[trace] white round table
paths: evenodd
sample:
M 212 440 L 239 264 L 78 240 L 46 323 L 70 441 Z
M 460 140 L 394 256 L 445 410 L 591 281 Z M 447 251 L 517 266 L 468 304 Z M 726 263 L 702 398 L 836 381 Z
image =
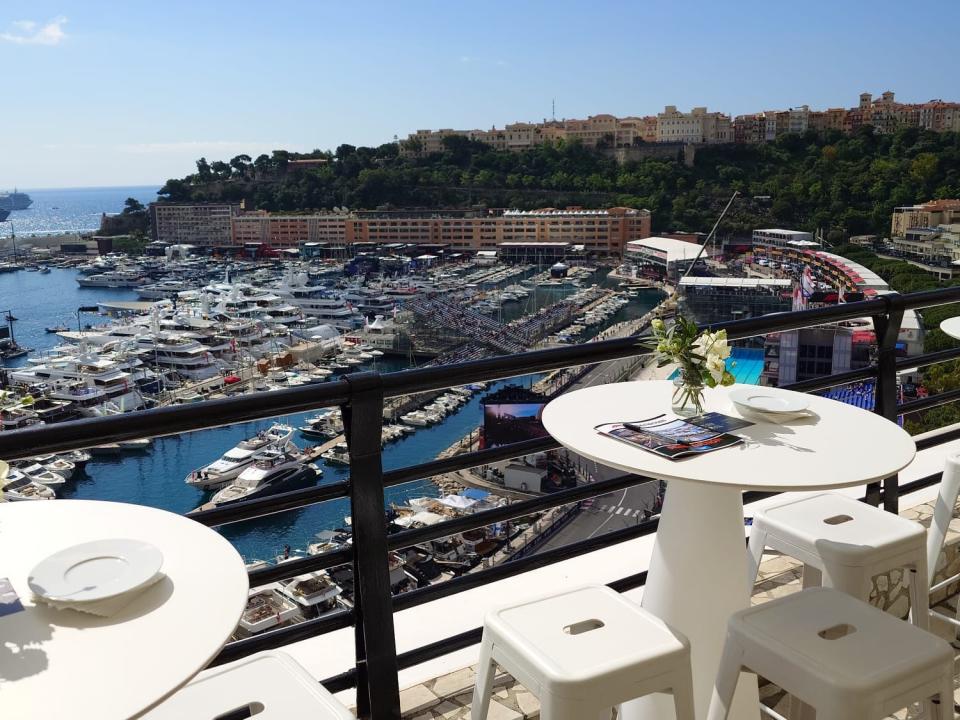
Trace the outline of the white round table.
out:
M 742 490 L 809 491 L 860 485 L 893 475 L 911 462 L 917 449 L 907 432 L 878 415 L 822 397 L 807 396 L 813 416 L 779 425 L 748 418 L 755 425 L 734 432 L 746 440 L 743 444 L 675 461 L 598 433 L 594 426 L 609 422 L 643 420 L 670 411 L 671 383 L 667 381 L 645 381 L 604 385 L 571 392 L 547 404 L 542 421 L 550 434 L 564 446 L 596 462 L 634 473 L 669 481 L 643 596 L 643 606 L 689 636 L 692 650 L 697 720 L 705 718 L 722 649 L 727 620 L 733 612 L 750 606 L 744 538 Z M 624 718 L 674 718 L 672 706 L 663 695 L 629 703 Z M 756 681 L 745 674 L 741 680 L 731 718 L 758 718 Z M 728 397 L 730 388 L 714 388 L 705 391 L 705 410 L 743 418 Z M 763 388 L 777 394 L 789 391 Z
M 955 317 L 942 321 L 939 327 L 944 333 L 956 339 L 960 339 L 960 317 Z
M 247 601 L 248 583 L 243 560 L 232 546 L 215 531 L 174 513 L 129 504 L 93 501 L 57 500 L 0 504 L 0 577 L 8 578 L 19 595 L 25 610 L 0 617 L 0 716 L 12 718 L 130 718 L 150 708 L 180 688 L 213 659 L 233 632 Z M 162 579 L 108 619 L 72 610 L 58 610 L 33 600 L 27 581 L 28 574 L 41 560 L 64 548 L 92 540 L 127 537 L 152 543 L 163 552 Z

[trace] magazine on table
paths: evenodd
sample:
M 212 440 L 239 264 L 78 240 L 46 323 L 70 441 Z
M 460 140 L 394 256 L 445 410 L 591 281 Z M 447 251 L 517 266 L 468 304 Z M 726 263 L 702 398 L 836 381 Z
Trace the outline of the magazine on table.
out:
M 710 452 L 742 443 L 743 439 L 730 432 L 753 425 L 752 422 L 712 412 L 684 419 L 664 414 L 643 420 L 605 423 L 595 426 L 596 430 L 602 434 L 644 449 L 669 459 L 678 459 Z

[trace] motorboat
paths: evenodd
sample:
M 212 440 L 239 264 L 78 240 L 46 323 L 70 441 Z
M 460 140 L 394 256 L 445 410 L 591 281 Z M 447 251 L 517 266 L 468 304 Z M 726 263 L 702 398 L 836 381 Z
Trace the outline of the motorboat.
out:
M 248 637 L 264 631 L 304 620 L 298 604 L 280 592 L 281 586 L 277 583 L 272 583 L 249 591 L 248 600 L 235 633 L 237 637 L 242 638 Z
M 49 470 L 39 463 L 34 463 L 17 468 L 32 481 L 37 482 L 50 488 L 57 488 L 63 486 L 66 481 L 63 475 Z
M 279 592 L 296 603 L 305 617 L 317 617 L 339 608 L 337 600 L 344 591 L 332 581 L 325 571 L 317 571 L 300 575 L 280 582 Z
M 216 507 L 275 493 L 297 484 L 305 484 L 313 481 L 322 473 L 312 464 L 302 462 L 299 456 L 278 448 L 272 447 L 256 452 L 252 463 L 240 473 L 235 480 L 216 493 L 210 501 L 210 505 Z
M 55 494 L 52 489 L 40 483 L 34 481 L 18 470 L 11 468 L 2 487 L 4 500 L 8 501 L 49 500 L 55 499 Z
M 347 443 L 343 442 L 339 442 L 335 446 L 324 452 L 321 456 L 326 462 L 331 464 L 350 465 L 350 457 Z
M 76 465 L 69 460 L 55 455 L 43 455 L 31 459 L 36 463 L 40 465 L 45 469 L 60 475 L 67 481 L 72 479 L 76 470 Z
M 430 417 L 427 413 L 421 410 L 417 410 L 403 415 L 400 419 L 405 423 L 409 425 L 421 427 L 427 426 L 431 424 Z
M 215 461 L 191 473 L 185 480 L 187 484 L 205 490 L 220 490 L 228 485 L 253 463 L 256 453 L 268 447 L 277 447 L 286 450 L 293 433 L 293 427 L 277 423 L 254 436 L 244 440 Z

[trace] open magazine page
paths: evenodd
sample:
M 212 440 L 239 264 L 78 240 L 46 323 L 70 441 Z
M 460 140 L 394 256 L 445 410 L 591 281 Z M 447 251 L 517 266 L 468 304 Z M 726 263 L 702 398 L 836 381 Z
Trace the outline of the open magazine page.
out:
M 751 422 L 715 413 L 708 413 L 686 419 L 663 415 L 643 420 L 600 424 L 595 429 L 600 433 L 645 449 L 670 459 L 677 459 L 729 447 L 744 442 L 741 438 L 729 432 L 750 426 Z

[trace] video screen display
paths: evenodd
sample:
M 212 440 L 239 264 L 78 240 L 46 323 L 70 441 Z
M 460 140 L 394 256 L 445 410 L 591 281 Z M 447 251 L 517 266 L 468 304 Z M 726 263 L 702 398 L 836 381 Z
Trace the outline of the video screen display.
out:
M 484 405 L 484 447 L 495 447 L 525 440 L 546 437 L 547 433 L 542 424 L 541 417 L 545 402 L 525 402 L 523 403 L 501 403 Z

